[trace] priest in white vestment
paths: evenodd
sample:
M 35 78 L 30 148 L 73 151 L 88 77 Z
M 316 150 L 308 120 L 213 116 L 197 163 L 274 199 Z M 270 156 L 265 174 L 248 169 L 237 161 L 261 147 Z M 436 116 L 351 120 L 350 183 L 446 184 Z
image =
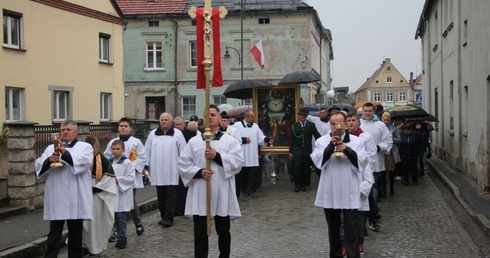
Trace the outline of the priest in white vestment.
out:
M 50 220 L 50 230 L 47 242 L 47 251 L 45 257 L 57 257 L 60 248 L 63 228 L 66 220 L 69 232 L 68 251 L 70 257 L 82 257 L 82 242 L 83 220 L 92 220 L 93 214 L 92 180 L 90 170 L 93 159 L 93 149 L 91 145 L 77 140 L 77 125 L 74 121 L 68 120 L 61 124 L 61 137 L 56 147 L 52 144 L 47 147 L 41 157 L 35 160 L 35 165 L 37 178 L 46 177 L 44 197 L 44 220 Z M 64 164 L 61 166 L 51 166 L 51 164 L 58 164 L 60 163 Z
M 202 137 L 195 137 L 191 139 L 181 155 L 179 159 L 179 168 L 182 179 L 185 185 L 189 187 L 186 203 L 185 216 L 193 216 L 194 230 L 195 257 L 208 257 L 208 240 L 206 222 L 206 209 L 207 205 L 206 196 L 206 181 L 210 181 L 211 186 L 210 209 L 211 215 L 214 219 L 219 243 L 220 257 L 230 257 L 231 240 L 230 227 L 230 220 L 241 216 L 238 200 L 235 191 L 235 179 L 234 175 L 239 172 L 244 162 L 243 155 L 240 144 L 237 140 L 227 134 L 220 131 L 219 126 L 221 118 L 219 110 L 215 105 L 211 105 L 209 110 L 210 114 L 210 128 L 213 135 L 211 141 L 211 149 L 206 149 L 206 143 Z M 211 164 L 210 171 L 206 170 L 206 159 L 211 160 Z
M 359 257 L 358 242 L 358 230 L 357 217 L 360 206 L 360 192 L 358 176 L 359 170 L 359 163 L 357 153 L 362 153 L 362 141 L 357 137 L 349 134 L 345 129 L 346 118 L 344 114 L 339 112 L 333 112 L 330 119 L 332 135 L 328 134 L 320 138 L 316 141 L 315 148 L 311 156 L 312 160 L 316 167 L 321 168 L 321 174 L 314 206 L 324 208 L 329 233 L 330 257 L 341 257 L 342 246 L 340 240 L 340 212 L 342 211 L 344 215 L 344 222 L 345 238 L 347 253 L 349 257 Z M 336 135 L 335 131 L 336 125 L 341 125 L 341 136 Z M 345 156 L 334 156 L 334 151 L 342 152 Z

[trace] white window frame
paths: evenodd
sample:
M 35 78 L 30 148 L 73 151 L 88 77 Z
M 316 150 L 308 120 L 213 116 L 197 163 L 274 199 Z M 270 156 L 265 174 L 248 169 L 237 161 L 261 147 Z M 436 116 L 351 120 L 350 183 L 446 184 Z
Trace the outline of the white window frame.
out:
M 6 122 L 25 120 L 25 89 L 21 88 L 13 87 L 5 87 L 5 96 L 6 104 L 5 102 L 6 116 Z
M 406 92 L 402 91 L 404 92 L 400 92 L 399 95 L 399 101 L 404 102 L 408 101 L 407 100 L 406 96 L 407 98 L 407 96 Z
M 381 100 L 381 93 L 380 92 L 376 92 L 372 95 L 374 95 L 374 101 L 380 102 Z
M 218 106 L 222 104 L 227 104 L 227 100 L 226 96 L 222 95 L 213 95 L 213 105 L 214 103 L 217 107 Z
M 146 42 L 146 66 L 145 70 L 164 70 L 163 57 L 163 43 L 161 42 L 156 41 L 154 42 Z M 154 62 L 152 64 L 154 65 L 150 66 L 150 61 Z M 158 65 L 158 61 L 160 61 L 160 68 Z M 159 45 L 160 49 L 157 49 Z M 160 56 L 157 55 L 160 54 Z
M 52 97 L 52 118 L 53 122 L 62 122 L 68 119 L 72 119 L 72 110 L 73 110 L 72 106 L 73 100 L 72 98 L 74 89 L 72 87 L 54 86 L 49 86 L 49 90 L 51 91 Z
M 393 102 L 393 92 L 387 92 L 386 95 L 386 101 L 389 102 Z
M 197 68 L 197 41 L 193 40 L 194 41 L 189 41 L 189 67 L 192 68 Z
M 251 97 L 250 99 L 244 99 L 243 101 L 243 105 L 252 106 L 253 105 L 253 101 Z
M 386 82 L 388 83 L 392 83 L 393 80 L 391 76 L 389 76 L 386 78 Z
M 108 34 L 100 33 L 99 36 L 99 62 L 106 63 L 110 63 L 111 61 L 111 36 Z
M 112 118 L 112 93 L 110 93 L 102 92 L 100 96 L 100 120 L 103 121 L 110 121 Z
M 188 119 L 193 115 L 196 115 L 196 96 L 183 96 L 182 99 L 182 116 Z
M 3 46 L 9 48 L 22 49 L 24 45 L 23 38 L 24 40 L 23 33 L 23 17 L 21 13 L 14 12 L 3 9 L 3 27 L 4 31 Z

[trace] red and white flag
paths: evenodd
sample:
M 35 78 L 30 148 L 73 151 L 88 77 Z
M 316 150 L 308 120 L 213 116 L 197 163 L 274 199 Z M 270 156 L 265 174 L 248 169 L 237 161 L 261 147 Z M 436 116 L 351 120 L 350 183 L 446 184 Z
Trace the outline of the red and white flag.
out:
M 258 63 L 263 70 L 265 66 L 264 56 L 264 52 L 262 46 L 262 40 L 259 41 L 259 42 L 254 45 L 250 51 L 250 52 L 255 59 Z

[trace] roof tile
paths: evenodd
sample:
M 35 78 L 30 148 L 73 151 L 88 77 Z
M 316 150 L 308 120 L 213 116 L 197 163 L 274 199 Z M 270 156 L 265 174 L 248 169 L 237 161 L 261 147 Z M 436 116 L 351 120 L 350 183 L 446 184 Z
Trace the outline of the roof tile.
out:
M 116 0 L 119 6 L 124 15 L 152 14 L 179 14 L 183 13 L 186 6 L 187 0 L 155 0 L 151 1 L 145 0 Z

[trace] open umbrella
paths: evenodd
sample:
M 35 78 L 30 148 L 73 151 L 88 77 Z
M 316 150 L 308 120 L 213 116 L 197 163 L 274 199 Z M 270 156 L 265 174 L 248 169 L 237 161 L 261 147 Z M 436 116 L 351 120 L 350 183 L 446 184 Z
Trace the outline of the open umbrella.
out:
M 356 110 L 360 108 L 361 107 L 363 107 L 366 103 L 370 102 L 375 106 L 382 104 L 380 102 L 372 101 L 361 101 L 363 102 L 359 102 L 354 105 L 354 107 Z
M 396 105 L 385 109 L 384 111 L 389 111 L 392 115 L 392 117 L 396 117 L 415 118 L 427 117 L 430 115 L 425 110 L 420 107 L 414 105 L 408 104 L 406 105 Z
M 335 106 L 341 110 L 343 110 L 349 113 L 353 112 L 353 113 L 357 112 L 357 108 L 356 110 L 352 105 L 345 103 L 338 103 L 336 104 L 335 104 L 329 107 L 327 110 Z
M 244 99 L 248 99 L 252 98 L 253 94 L 253 88 L 265 86 L 271 86 L 272 84 L 264 80 L 254 80 L 248 79 L 250 80 L 241 80 L 230 84 L 224 92 L 223 94 L 228 98 Z
M 226 112 L 235 107 L 231 106 L 233 105 L 227 104 L 222 104 L 218 106 L 218 107 L 220 111 L 221 112 L 225 111 Z
M 305 103 L 304 102 L 303 107 L 308 109 L 310 115 L 315 116 L 319 116 L 319 107 L 314 103 Z
M 311 72 L 307 71 L 297 71 L 285 75 L 279 83 L 280 84 L 299 84 L 320 81 L 321 79 L 319 76 Z
M 439 122 L 439 120 L 435 117 L 434 116 L 429 114 L 429 115 L 424 117 L 408 118 L 406 119 L 409 121 L 417 120 L 421 121 L 430 122 Z

